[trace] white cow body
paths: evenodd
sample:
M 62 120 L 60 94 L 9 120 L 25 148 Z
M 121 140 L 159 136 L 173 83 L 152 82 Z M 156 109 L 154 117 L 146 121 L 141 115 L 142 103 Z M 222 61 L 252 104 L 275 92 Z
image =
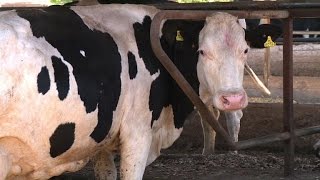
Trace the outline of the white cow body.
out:
M 1 163 L 0 174 L 8 179 L 22 178 L 29 179 L 46 179 L 66 171 L 76 171 L 82 168 L 99 148 L 109 153 L 119 149 L 119 143 L 125 144 L 119 151 L 128 158 L 122 162 L 122 169 L 129 169 L 128 167 L 135 166 L 141 170 L 132 169 L 130 173 L 125 173 L 124 179 L 141 179 L 147 162 L 149 148 L 136 149 L 135 147 L 149 147 L 153 138 L 152 149 L 148 164 L 161 154 L 159 149 L 169 147 L 180 134 L 183 128 L 175 129 L 172 120 L 172 111 L 170 107 L 163 109 L 160 118 L 151 129 L 146 120 L 151 121 L 151 113 L 148 106 L 148 97 L 152 81 L 156 79 L 159 73 L 152 75 L 146 70 L 142 60 L 137 58 L 138 75 L 134 80 L 129 80 L 126 51 L 131 50 L 139 58 L 131 26 L 135 22 L 142 22 L 145 15 L 153 16 L 157 11 L 154 7 L 122 5 L 124 6 L 110 5 L 103 8 L 97 6 L 85 9 L 74 7 L 75 11 L 83 18 L 88 27 L 95 29 L 90 24 L 100 21 L 104 26 L 94 27 L 100 30 L 109 32 L 114 38 L 117 43 L 122 60 L 121 64 L 122 68 L 121 76 L 122 86 L 118 106 L 114 113 L 112 126 L 105 141 L 99 145 L 87 136 L 96 124 L 97 110 L 91 113 L 86 113 L 76 90 L 77 84 L 70 73 L 70 91 L 68 97 L 62 102 L 57 96 L 56 86 L 45 95 L 37 93 L 37 86 L 31 87 L 32 83 L 36 84 L 38 73 L 42 65 L 48 63 L 44 60 L 52 55 L 63 58 L 56 49 L 46 42 L 44 38 L 37 38 L 33 36 L 28 22 L 17 16 L 14 11 L 1 12 L 1 35 L 2 45 L 1 49 L 2 69 L 0 76 L 2 83 L 6 85 L 1 87 L 1 122 L 0 141 L 1 153 L 3 157 Z M 52 159 L 48 153 L 44 153 L 44 149 L 51 149 L 48 140 L 58 125 L 62 123 L 68 123 L 72 119 L 77 126 L 75 133 L 75 141 L 71 149 L 56 159 Z M 64 62 L 71 73 L 72 69 L 70 64 Z M 126 10 L 131 9 L 133 13 L 129 17 Z M 52 78 L 54 72 L 52 68 L 48 70 Z M 18 66 L 25 67 L 18 71 L 14 68 Z M 6 51 L 7 46 L 16 49 L 11 49 Z M 119 14 L 114 12 L 123 12 L 123 15 Z M 91 16 L 98 13 L 98 16 Z

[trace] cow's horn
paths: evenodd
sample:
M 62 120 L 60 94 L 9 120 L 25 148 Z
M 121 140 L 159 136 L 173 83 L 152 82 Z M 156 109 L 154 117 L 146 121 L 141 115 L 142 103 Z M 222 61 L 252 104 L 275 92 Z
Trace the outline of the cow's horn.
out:
M 245 68 L 248 73 L 255 83 L 263 92 L 264 93 L 267 95 L 271 95 L 271 92 L 269 90 L 258 77 L 246 62 L 245 64 Z

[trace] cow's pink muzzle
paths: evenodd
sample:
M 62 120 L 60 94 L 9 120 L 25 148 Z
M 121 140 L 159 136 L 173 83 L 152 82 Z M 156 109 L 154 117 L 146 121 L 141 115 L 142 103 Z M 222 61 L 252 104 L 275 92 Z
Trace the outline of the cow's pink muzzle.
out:
M 240 93 L 227 95 L 222 95 L 220 98 L 221 103 L 223 106 L 225 110 L 236 110 L 244 108 L 247 104 L 246 98 L 246 94 L 244 92 Z

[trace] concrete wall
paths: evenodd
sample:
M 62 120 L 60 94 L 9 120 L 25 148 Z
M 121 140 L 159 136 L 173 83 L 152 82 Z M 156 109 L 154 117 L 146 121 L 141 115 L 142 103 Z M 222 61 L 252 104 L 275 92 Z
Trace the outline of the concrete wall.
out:
M 294 76 L 305 76 L 320 77 L 320 44 L 316 44 L 306 43 L 307 44 L 294 45 L 293 49 L 294 71 Z M 271 54 L 270 63 L 271 61 L 271 74 L 274 76 L 282 76 L 282 67 L 283 56 L 282 52 L 284 47 L 279 45 L 271 48 L 270 50 Z M 250 49 L 248 56 L 248 63 L 254 70 L 257 74 L 262 75 L 263 73 L 264 53 L 264 49 Z

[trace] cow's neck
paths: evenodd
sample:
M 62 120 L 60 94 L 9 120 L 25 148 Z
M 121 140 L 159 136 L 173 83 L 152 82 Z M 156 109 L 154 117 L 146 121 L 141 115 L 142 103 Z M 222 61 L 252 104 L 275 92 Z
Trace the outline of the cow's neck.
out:
M 191 102 L 178 86 L 161 64 L 152 51 L 150 37 L 150 32 L 151 18 L 146 15 L 142 23 L 137 22 L 133 24 L 135 38 L 137 42 L 138 52 L 139 50 L 139 56 L 143 59 L 145 66 L 150 73 L 152 75 L 160 71 L 160 75 L 152 82 L 149 97 L 149 108 L 152 112 L 152 124 L 159 119 L 163 108 L 170 106 L 173 108 L 174 122 L 176 128 L 180 128 L 182 127 L 187 116 L 192 112 L 194 108 Z M 196 69 L 198 58 L 196 53 L 198 48 L 197 44 L 199 32 L 203 25 L 203 22 L 199 27 L 194 25 L 192 22 L 181 21 L 175 22 L 169 21 L 164 24 L 161 40 L 161 43 L 164 50 L 172 60 L 192 86 L 198 93 L 199 85 Z M 181 34 L 185 33 L 184 41 L 176 41 L 176 32 L 181 28 Z
M 197 51 L 198 47 L 198 36 L 199 32 L 203 26 L 203 22 L 179 21 L 169 21 L 164 24 L 164 35 L 161 41 L 163 48 L 174 63 L 186 79 L 191 85 L 195 91 L 199 94 L 199 81 L 197 77 L 197 69 L 198 55 Z M 182 127 L 186 118 L 194 109 L 193 105 L 174 80 L 169 76 L 170 85 L 171 83 L 169 94 L 170 98 L 169 100 L 174 112 L 174 117 L 175 127 L 178 128 Z M 165 35 L 168 38 L 164 39 Z

